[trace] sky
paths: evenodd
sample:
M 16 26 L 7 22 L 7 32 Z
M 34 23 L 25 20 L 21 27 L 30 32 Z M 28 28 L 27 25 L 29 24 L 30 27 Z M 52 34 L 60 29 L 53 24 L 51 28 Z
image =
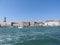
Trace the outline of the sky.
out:
M 0 22 L 4 20 L 3 19 L 6 15 L 7 21 L 14 22 L 28 21 L 39 21 L 39 22 L 47 20 L 60 20 L 60 0 L 0 0 Z

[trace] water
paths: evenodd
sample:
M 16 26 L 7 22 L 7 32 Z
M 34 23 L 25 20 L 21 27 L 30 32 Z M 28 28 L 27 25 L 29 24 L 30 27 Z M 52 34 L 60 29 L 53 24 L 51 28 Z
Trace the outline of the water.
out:
M 60 45 L 60 27 L 25 27 L 20 29 L 13 27 L 0 27 L 0 45 Z

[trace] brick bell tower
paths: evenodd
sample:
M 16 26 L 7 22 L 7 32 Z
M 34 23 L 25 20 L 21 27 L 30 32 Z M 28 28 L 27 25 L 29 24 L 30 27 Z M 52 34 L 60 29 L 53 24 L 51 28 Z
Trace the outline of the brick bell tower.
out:
M 6 22 L 6 18 L 5 16 L 3 22 Z

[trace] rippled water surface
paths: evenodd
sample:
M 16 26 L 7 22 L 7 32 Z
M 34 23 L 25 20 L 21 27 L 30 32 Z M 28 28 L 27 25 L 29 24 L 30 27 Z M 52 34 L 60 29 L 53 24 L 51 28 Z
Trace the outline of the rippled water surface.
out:
M 60 27 L 25 27 L 20 29 L 13 27 L 0 27 L 0 45 L 60 45 Z

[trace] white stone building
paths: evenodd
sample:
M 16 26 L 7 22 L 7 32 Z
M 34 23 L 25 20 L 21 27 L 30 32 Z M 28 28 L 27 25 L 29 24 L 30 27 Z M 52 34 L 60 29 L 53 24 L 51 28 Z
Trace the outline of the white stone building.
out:
M 60 26 L 60 21 L 58 20 L 48 20 L 44 22 L 44 26 Z
M 1 22 L 1 26 L 11 26 L 11 22 Z

